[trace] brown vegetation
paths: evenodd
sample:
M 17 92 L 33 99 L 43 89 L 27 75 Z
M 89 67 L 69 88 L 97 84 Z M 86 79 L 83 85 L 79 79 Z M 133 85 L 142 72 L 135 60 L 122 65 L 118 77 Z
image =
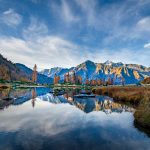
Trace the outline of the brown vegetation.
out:
M 35 63 L 33 70 L 32 78 L 32 82 L 36 83 L 37 79 L 37 65 Z
M 54 80 L 54 84 L 58 84 L 60 79 L 60 76 L 57 76 L 55 73 Z
M 143 127 L 149 128 L 150 130 L 150 97 L 147 97 L 147 99 L 140 102 L 139 106 L 137 108 L 135 113 L 134 114 L 135 120 L 135 124 L 139 125 Z
M 129 102 L 131 104 L 136 104 L 136 110 L 134 114 L 135 120 L 135 124 L 141 126 L 145 128 L 150 129 L 150 87 L 100 87 L 102 88 L 94 89 L 93 88 L 93 92 L 96 94 L 105 95 L 107 95 L 113 98 L 114 100 L 122 102 Z
M 142 100 L 147 98 L 149 96 L 150 98 L 150 87 L 101 87 L 97 89 L 93 89 L 93 93 L 94 92 L 97 94 L 103 95 L 107 95 L 113 98 L 115 99 L 113 100 L 120 101 L 135 103 L 139 103 Z
M 146 78 L 141 82 L 144 84 L 150 84 L 150 77 L 148 77 Z
M 10 61 L 9 61 L 0 54 L 0 80 L 13 81 L 17 81 L 15 80 L 19 81 L 28 82 L 30 81 L 26 75 L 25 76 L 24 72 L 21 71 L 15 64 Z

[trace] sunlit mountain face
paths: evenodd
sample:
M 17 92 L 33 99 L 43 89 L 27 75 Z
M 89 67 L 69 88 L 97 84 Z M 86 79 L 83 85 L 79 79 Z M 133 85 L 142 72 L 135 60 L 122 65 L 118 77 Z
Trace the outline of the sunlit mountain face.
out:
M 110 61 L 106 61 L 105 63 L 95 63 L 89 60 L 82 63 L 80 64 L 75 67 L 69 68 L 71 69 L 61 68 L 55 68 L 42 70 L 40 73 L 52 78 L 53 78 L 56 73 L 61 79 L 62 80 L 64 79 L 64 75 L 69 72 L 71 74 L 74 70 L 76 74 L 82 76 L 83 81 L 84 83 L 86 79 L 91 79 L 89 80 L 95 79 L 99 79 L 106 80 L 107 82 L 108 78 L 110 78 L 114 79 L 114 83 L 119 84 L 121 84 L 122 77 L 123 79 L 124 77 L 126 85 L 127 84 L 134 84 L 142 80 L 146 77 L 150 76 L 150 68 L 141 65 L 135 64 L 124 64 L 120 62 L 119 63 L 115 63 Z

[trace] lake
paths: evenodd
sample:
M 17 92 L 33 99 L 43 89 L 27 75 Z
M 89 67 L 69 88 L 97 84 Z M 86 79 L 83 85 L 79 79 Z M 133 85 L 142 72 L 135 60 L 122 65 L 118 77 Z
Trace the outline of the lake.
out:
M 4 90 L 0 92 L 1 99 L 6 97 L 10 97 L 14 99 L 4 101 L 0 99 L 0 150 L 108 150 L 150 150 L 150 137 L 143 132 L 134 127 L 134 119 L 133 114 L 136 108 L 122 104 L 114 102 L 112 98 L 105 96 L 96 95 L 96 97 L 76 98 L 73 96 L 78 94 L 80 90 L 78 89 L 67 90 L 63 95 L 59 95 L 52 93 L 48 93 L 52 90 L 48 88 L 33 88 L 35 89 L 30 89 Z

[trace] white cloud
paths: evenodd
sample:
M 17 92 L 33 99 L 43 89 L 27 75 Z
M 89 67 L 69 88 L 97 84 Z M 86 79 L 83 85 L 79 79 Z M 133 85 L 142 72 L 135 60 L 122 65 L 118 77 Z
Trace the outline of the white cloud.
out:
M 71 9 L 65 0 L 62 0 L 62 7 L 61 5 L 62 9 L 62 15 L 63 19 L 67 22 L 75 22 L 79 20 L 79 18 L 75 16 L 71 10 Z
M 146 43 L 144 46 L 144 48 L 150 48 L 150 43 Z
M 79 5 L 84 13 L 85 17 L 86 17 L 86 21 L 87 25 L 94 26 L 94 27 L 97 26 L 97 25 L 100 20 L 98 19 L 99 15 L 100 14 L 96 14 L 96 8 L 97 2 L 96 0 L 90 1 L 92 0 L 81 0 L 83 1 L 79 0 L 75 0 L 75 1 L 77 4 L 78 5 Z
M 70 6 L 66 0 L 61 0 L 61 4 L 59 5 L 55 3 L 53 3 L 52 2 L 51 7 L 55 15 L 58 15 L 61 19 L 62 20 L 67 23 L 71 23 L 78 22 L 80 19 L 80 17 L 75 15 L 72 10 Z
M 138 30 L 144 31 L 148 32 L 146 31 L 150 32 L 150 17 L 145 17 L 141 19 L 140 19 L 137 24 L 137 27 L 140 29 Z
M 28 38 L 27 39 L 31 38 L 31 39 L 38 36 L 42 36 L 47 34 L 48 32 L 48 28 L 44 23 L 44 22 L 38 20 L 34 17 L 31 17 L 30 20 L 30 25 L 26 28 L 23 30 L 23 34 L 24 38 Z
M 1 19 L 6 25 L 14 27 L 15 26 L 19 25 L 20 24 L 22 20 L 22 16 L 16 12 L 14 12 L 16 11 L 10 8 L 8 10 L 3 12 L 1 16 Z
M 4 37 L 0 38 L 0 42 L 1 48 L 0 52 L 6 57 L 11 60 L 15 62 L 23 63 L 32 68 L 32 66 L 36 63 L 39 67 L 39 69 L 42 69 L 57 66 L 66 67 L 70 67 L 76 65 L 77 65 L 78 62 L 82 62 L 84 57 L 83 58 L 81 53 L 81 55 L 79 54 L 81 49 L 76 45 L 70 42 L 58 37 L 50 36 L 46 35 L 48 36 L 42 36 L 32 40 L 31 42 L 31 39 L 27 40 L 29 39 L 24 40 L 12 37 Z

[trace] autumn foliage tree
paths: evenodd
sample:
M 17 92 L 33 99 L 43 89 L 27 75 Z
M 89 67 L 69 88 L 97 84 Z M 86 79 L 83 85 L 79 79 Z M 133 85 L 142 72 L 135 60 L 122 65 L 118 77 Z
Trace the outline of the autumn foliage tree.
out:
M 113 85 L 113 78 L 108 78 L 108 85 Z
M 33 69 L 32 80 L 34 83 L 37 81 L 37 65 L 35 64 Z
M 54 80 L 54 84 L 58 84 L 60 79 L 60 76 L 57 76 L 55 73 Z
M 102 85 L 102 80 L 98 79 L 97 82 L 98 87 L 99 86 Z
M 82 84 L 82 77 L 80 76 L 78 76 L 78 83 L 81 84 Z
M 0 78 L 4 80 L 10 80 L 10 73 L 8 67 L 6 67 L 6 66 L 2 64 L 1 66 L 0 64 Z

